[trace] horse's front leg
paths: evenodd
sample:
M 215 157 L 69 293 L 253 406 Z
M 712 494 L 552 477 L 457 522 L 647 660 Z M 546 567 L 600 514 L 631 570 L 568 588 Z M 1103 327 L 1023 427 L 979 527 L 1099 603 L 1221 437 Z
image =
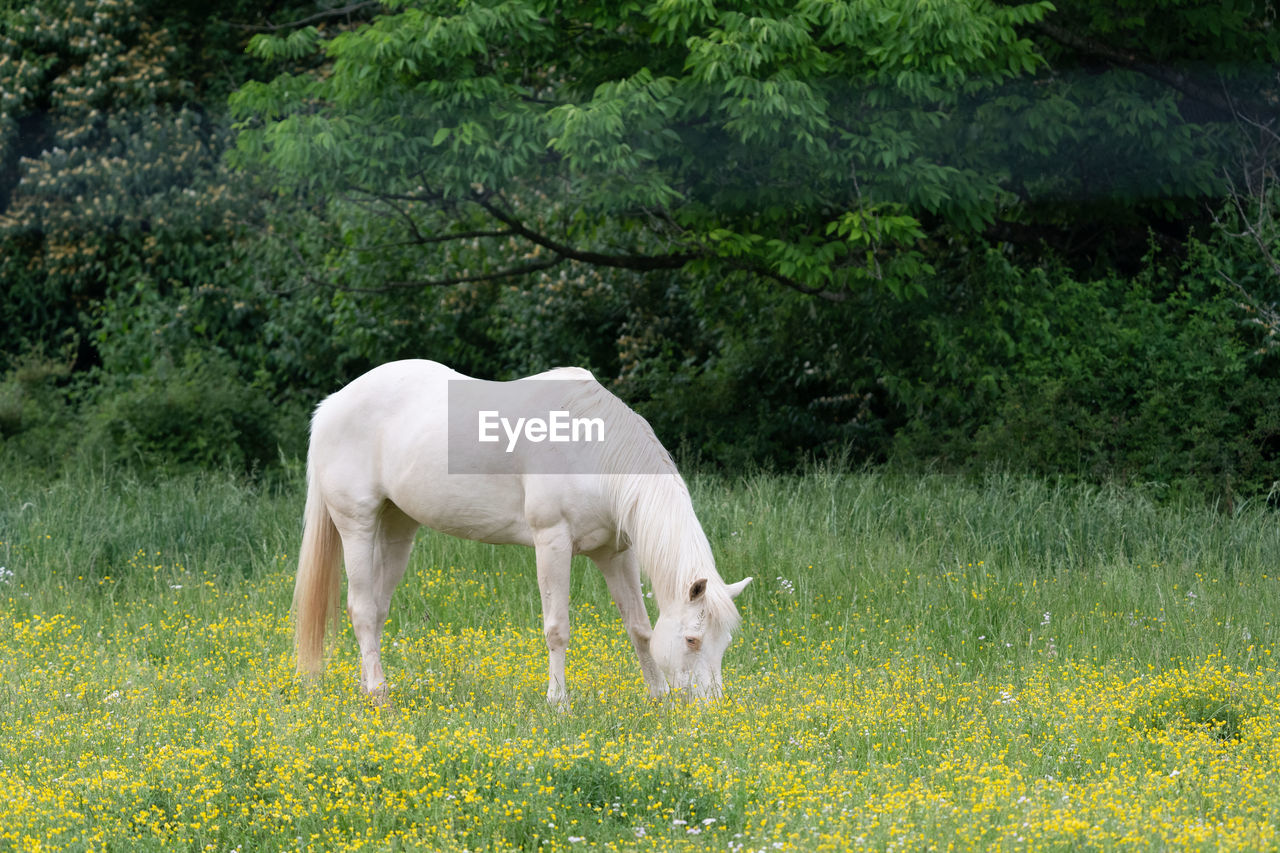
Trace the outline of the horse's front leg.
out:
M 652 628 L 642 596 L 638 563 L 633 550 L 591 555 L 604 577 L 635 649 L 650 698 L 659 698 L 669 690 L 666 679 L 651 653 Z
M 565 525 L 558 525 L 548 529 L 535 531 L 534 538 L 538 582 L 540 590 L 543 615 L 544 634 L 549 654 L 547 701 L 562 710 L 567 710 L 569 706 L 565 672 L 566 654 L 570 639 L 569 618 L 570 569 L 572 554 L 571 538 Z

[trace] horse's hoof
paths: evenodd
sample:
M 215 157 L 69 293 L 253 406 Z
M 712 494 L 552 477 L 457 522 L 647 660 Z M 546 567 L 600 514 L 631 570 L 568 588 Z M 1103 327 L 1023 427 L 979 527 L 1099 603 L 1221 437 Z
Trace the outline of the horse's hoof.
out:
M 391 706 L 389 695 L 390 685 L 384 683 L 374 688 L 363 690 L 370 703 L 380 710 L 388 710 Z

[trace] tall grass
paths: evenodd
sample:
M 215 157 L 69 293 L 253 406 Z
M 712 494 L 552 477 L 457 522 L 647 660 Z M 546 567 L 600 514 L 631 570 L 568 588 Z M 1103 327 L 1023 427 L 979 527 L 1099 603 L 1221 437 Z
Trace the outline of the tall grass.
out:
M 0 845 L 62 849 L 358 849 L 563 848 L 590 842 L 620 849 L 830 847 L 1152 848 L 1176 845 L 1252 849 L 1272 843 L 1280 797 L 1280 680 L 1275 667 L 1280 531 L 1270 508 L 1156 503 L 1131 490 L 1058 484 L 995 473 L 982 481 L 819 468 L 800 476 L 692 477 L 693 497 L 725 578 L 756 577 L 739 602 L 744 624 L 724 660 L 728 700 L 713 707 L 648 703 L 636 664 L 602 580 L 585 559 L 575 562 L 569 679 L 574 711 L 562 716 L 544 703 L 545 658 L 532 553 L 421 533 L 405 582 L 397 591 L 384 645 L 394 705 L 377 711 L 355 689 L 357 658 L 349 627 L 335 640 L 328 680 L 307 690 L 292 675 L 288 610 L 302 504 L 300 471 L 267 485 L 215 474 L 149 479 L 94 469 L 52 480 L 11 469 L 0 480 Z
M 293 486 L 257 486 L 224 474 L 190 474 L 169 478 L 149 478 L 113 470 L 87 470 L 50 480 L 36 472 L 17 470 L 0 475 L 0 550 L 27 590 L 48 606 L 56 606 L 64 597 L 92 600 L 107 591 L 142 595 L 174 572 L 196 569 L 222 582 L 257 577 L 299 533 Z M 160 557 L 168 568 L 162 576 L 148 570 Z
M 982 661 L 1008 647 L 1024 647 L 1051 633 L 1060 649 L 1101 661 L 1118 655 L 1145 663 L 1166 663 L 1176 655 L 1200 656 L 1214 650 L 1248 656 L 1247 645 L 1268 646 L 1276 641 L 1274 576 L 1280 568 L 1280 525 L 1274 512 L 1261 503 L 1241 506 L 1229 515 L 1205 505 L 1160 505 L 1138 493 L 1114 487 L 1070 486 L 998 474 L 977 483 L 945 476 L 903 477 L 879 473 L 847 474 L 820 469 L 803 477 L 758 476 L 739 483 L 697 481 L 696 497 L 709 533 L 718 546 L 720 571 L 728 577 L 754 573 L 772 593 L 795 587 L 796 606 L 790 612 L 848 621 L 863 614 L 893 628 L 894 633 L 959 658 Z M 1160 631 L 1132 631 L 1134 621 Z

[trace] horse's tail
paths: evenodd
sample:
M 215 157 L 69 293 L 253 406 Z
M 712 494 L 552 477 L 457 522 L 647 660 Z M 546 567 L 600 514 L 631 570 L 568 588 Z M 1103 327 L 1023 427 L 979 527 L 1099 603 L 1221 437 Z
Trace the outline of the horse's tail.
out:
M 304 529 L 300 550 L 293 602 L 297 670 L 300 674 L 317 675 L 323 670 L 324 642 L 327 624 L 337 619 L 339 592 L 339 560 L 341 556 L 341 540 L 322 496 L 315 471 L 309 466 L 307 496 L 304 515 Z

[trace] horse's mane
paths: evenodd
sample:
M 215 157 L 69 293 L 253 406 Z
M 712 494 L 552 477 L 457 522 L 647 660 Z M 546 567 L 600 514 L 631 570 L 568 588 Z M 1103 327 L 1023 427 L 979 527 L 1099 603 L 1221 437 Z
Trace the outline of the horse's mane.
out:
M 688 488 L 667 450 L 662 446 L 647 421 L 596 381 L 587 370 L 562 369 L 558 378 L 583 379 L 582 389 L 573 406 L 576 415 L 603 418 L 608 431 L 600 462 L 619 535 L 636 550 L 641 568 L 651 582 L 660 607 L 687 600 L 693 582 L 704 577 L 707 581 L 705 593 L 708 619 L 727 630 L 734 630 L 740 619 L 736 606 L 715 566 L 710 544 L 695 514 Z

